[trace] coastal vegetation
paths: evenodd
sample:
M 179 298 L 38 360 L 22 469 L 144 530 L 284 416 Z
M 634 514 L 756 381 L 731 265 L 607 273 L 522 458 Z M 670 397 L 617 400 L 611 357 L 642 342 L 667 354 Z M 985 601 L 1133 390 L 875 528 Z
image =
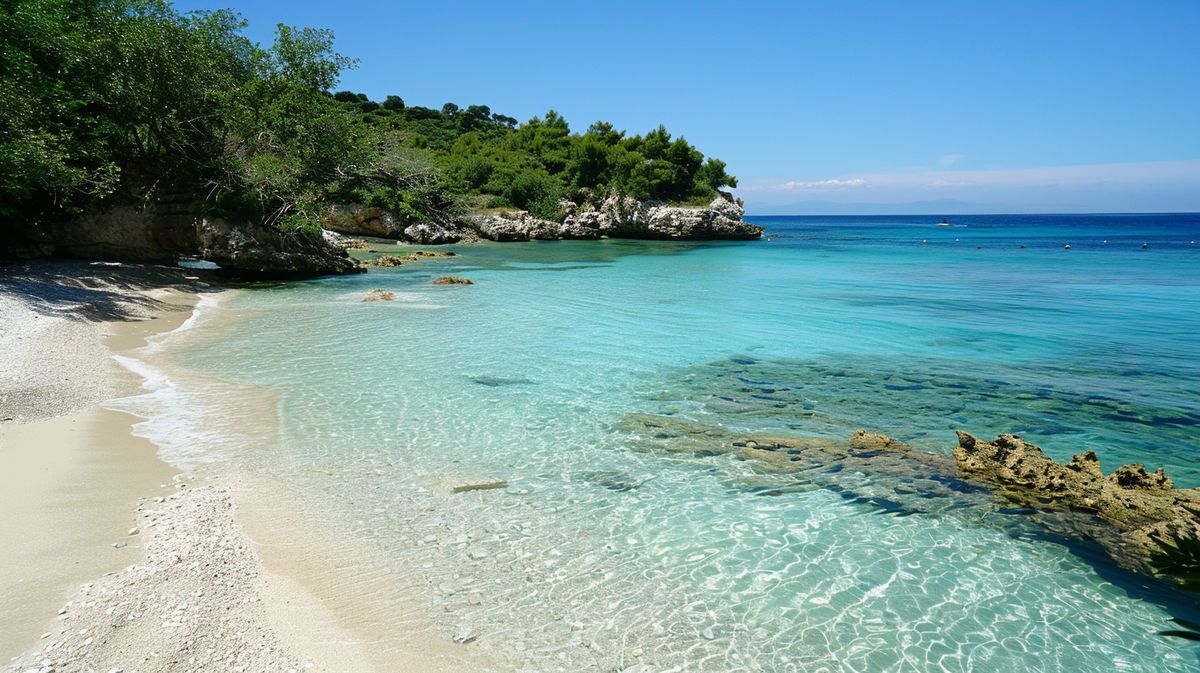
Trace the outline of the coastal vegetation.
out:
M 409 106 L 396 94 L 376 103 L 363 94 L 335 90 L 340 74 L 356 61 L 334 51 L 334 35 L 328 30 L 278 25 L 272 44 L 258 45 L 244 35 L 245 19 L 231 10 L 179 13 L 165 0 L 11 0 L 0 18 L 0 227 L 19 230 L 122 204 L 135 204 L 166 193 L 197 203 L 204 213 L 296 236 L 318 237 L 321 220 L 335 204 L 351 204 L 384 209 L 401 222 L 446 222 L 466 212 L 518 207 L 545 219 L 562 220 L 562 199 L 596 200 L 615 191 L 626 197 L 692 204 L 710 201 L 722 187 L 737 185 L 721 160 L 706 157 L 690 143 L 661 127 L 632 136 L 605 122 L 595 122 L 580 134 L 554 110 L 522 123 L 482 105 Z

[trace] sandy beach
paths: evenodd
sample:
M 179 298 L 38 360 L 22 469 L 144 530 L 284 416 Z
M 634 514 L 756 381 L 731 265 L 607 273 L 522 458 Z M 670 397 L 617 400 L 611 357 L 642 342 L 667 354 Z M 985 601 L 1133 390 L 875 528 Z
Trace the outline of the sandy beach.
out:
M 144 346 L 148 337 L 178 328 L 190 315 L 200 293 L 216 289 L 183 269 L 76 262 L 14 264 L 0 270 L 0 407 L 0 532 L 9 543 L 0 548 L 0 594 L 6 597 L 5 618 L 0 625 L 0 654 L 7 670 L 25 671 L 438 671 L 479 670 L 486 662 L 432 627 L 395 577 L 373 569 L 369 551 L 317 529 L 296 504 L 264 477 L 213 472 L 184 474 L 161 460 L 154 444 L 130 434 L 134 417 L 101 407 L 102 401 L 139 392 L 141 382 L 110 357 Z

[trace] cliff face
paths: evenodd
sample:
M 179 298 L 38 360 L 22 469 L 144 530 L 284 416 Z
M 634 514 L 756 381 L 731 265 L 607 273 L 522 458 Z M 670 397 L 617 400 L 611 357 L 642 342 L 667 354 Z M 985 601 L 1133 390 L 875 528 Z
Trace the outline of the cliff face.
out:
M 477 238 L 504 242 L 538 240 L 622 238 L 676 240 L 745 240 L 760 238 L 764 228 L 743 221 L 744 210 L 731 196 L 722 194 L 705 207 L 674 206 L 637 200 L 614 193 L 598 204 L 580 206 L 569 201 L 561 202 L 566 216 L 562 222 L 537 218 L 522 210 L 510 215 L 473 215 L 454 225 L 425 223 L 402 226 L 384 211 L 377 208 L 342 207 L 333 210 L 326 218 L 325 227 L 343 234 L 382 237 L 423 244 L 450 243 Z
M 147 198 L 133 204 L 118 205 L 107 209 L 91 211 L 76 219 L 38 223 L 18 231 L 9 245 L 12 253 L 25 257 L 56 255 L 73 257 L 114 259 L 148 262 L 173 261 L 182 255 L 193 254 L 197 246 L 196 226 L 198 207 L 194 199 L 184 194 L 164 194 Z
M 0 252 L 19 257 L 41 257 L 54 255 L 92 259 L 173 263 L 181 257 L 196 256 L 213 261 L 226 270 L 262 277 L 308 276 L 349 273 L 363 270 L 343 249 L 318 237 L 280 232 L 266 227 L 232 223 L 203 216 L 197 200 L 182 194 L 169 194 L 87 213 L 77 219 L 38 224 L 18 230 L 0 246 Z
M 181 257 L 196 256 L 216 262 L 221 268 L 261 276 L 291 276 L 353 273 L 362 270 L 340 245 L 323 238 L 204 216 L 198 200 L 185 194 L 166 194 L 143 198 L 134 204 L 109 207 L 73 220 L 41 224 L 20 230 L 1 252 L 23 257 L 58 255 L 75 257 L 137 261 L 173 262 Z M 744 209 L 727 194 L 720 195 L 705 207 L 687 207 L 643 202 L 614 193 L 601 202 L 580 206 L 565 200 L 563 222 L 539 219 L 522 210 L 512 215 L 472 216 L 451 224 L 427 223 L 402 223 L 380 208 L 341 206 L 328 212 L 324 228 L 340 234 L 380 237 L 430 246 L 481 239 L 500 241 L 618 238 L 677 240 L 742 240 L 759 238 L 764 230 L 743 220 Z

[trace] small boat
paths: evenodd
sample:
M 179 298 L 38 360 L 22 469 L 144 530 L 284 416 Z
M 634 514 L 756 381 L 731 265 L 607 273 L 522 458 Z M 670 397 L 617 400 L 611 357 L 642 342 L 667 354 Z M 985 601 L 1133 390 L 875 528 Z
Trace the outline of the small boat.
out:
M 944 217 L 938 224 L 938 226 L 943 227 L 947 227 L 952 226 Z

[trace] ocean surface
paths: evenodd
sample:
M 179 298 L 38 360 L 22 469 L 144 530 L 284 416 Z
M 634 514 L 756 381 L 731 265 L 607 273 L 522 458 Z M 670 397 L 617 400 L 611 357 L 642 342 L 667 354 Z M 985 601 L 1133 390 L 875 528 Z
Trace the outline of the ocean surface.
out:
M 191 328 L 161 341 L 133 363 L 148 375 L 148 394 L 114 403 L 149 418 L 137 428 L 179 464 L 225 466 L 270 475 L 303 496 L 320 519 L 380 551 L 446 633 L 469 628 L 505 670 L 537 671 L 1058 672 L 1200 670 L 1200 643 L 1158 635 L 1175 615 L 1198 621 L 1195 602 L 1132 579 L 1089 550 L 1056 538 L 982 494 L 901 475 L 821 467 L 786 475 L 705 443 L 724 433 L 758 433 L 844 440 L 857 428 L 886 433 L 924 451 L 949 456 L 958 428 L 986 438 L 1013 431 L 1059 460 L 1095 449 L 1106 472 L 1130 461 L 1165 467 L 1179 487 L 1200 485 L 1200 215 L 958 216 L 945 228 L 933 217 L 761 217 L 769 237 L 742 243 L 600 241 L 456 246 L 458 256 L 350 277 L 261 286 L 203 303 Z M 503 478 L 506 488 L 454 494 L 453 485 Z M 657 433 L 644 421 L 655 416 L 677 421 L 680 433 Z M 472 279 L 472 286 L 434 286 L 431 279 L 448 273 Z M 374 287 L 397 293 L 394 302 L 361 302 Z

